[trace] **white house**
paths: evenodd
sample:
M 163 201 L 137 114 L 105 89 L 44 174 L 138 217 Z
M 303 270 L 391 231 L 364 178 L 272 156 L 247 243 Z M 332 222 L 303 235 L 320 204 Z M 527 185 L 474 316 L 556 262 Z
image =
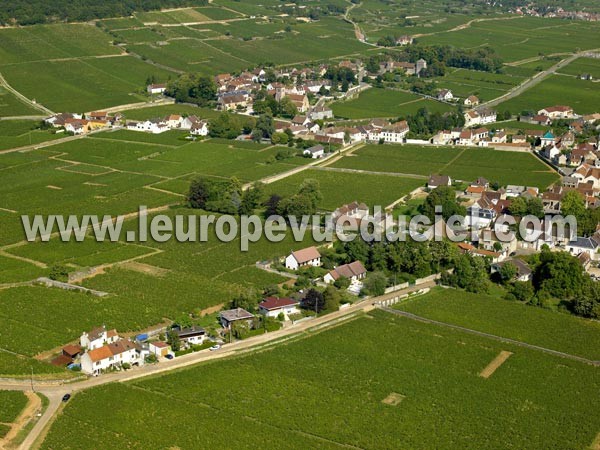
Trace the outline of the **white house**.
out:
M 400 121 L 393 124 L 385 126 L 382 128 L 374 128 L 369 131 L 368 136 L 368 141 L 378 141 L 382 140 L 387 143 L 403 143 L 406 136 L 409 132 L 409 127 L 407 121 Z
M 444 89 L 440 90 L 437 96 L 437 99 L 441 101 L 450 101 L 454 99 L 454 97 L 452 91 L 448 89 Z
M 91 350 L 102 347 L 102 346 L 116 342 L 119 338 L 117 331 L 114 329 L 110 330 L 106 330 L 106 326 L 102 326 L 83 333 L 80 338 L 80 347 L 88 349 L 86 350 Z
M 296 270 L 301 267 L 308 266 L 313 266 L 317 267 L 321 265 L 321 256 L 319 252 L 316 247 L 312 246 L 301 250 L 296 251 L 292 251 L 285 259 L 285 268 L 292 270 Z
M 355 261 L 351 263 L 339 266 L 335 268 L 325 275 L 323 279 L 326 283 L 330 284 L 336 281 L 341 278 L 345 278 L 349 279 L 352 284 L 358 282 L 366 277 L 367 271 L 363 265 L 360 261 Z
M 196 122 L 195 122 L 191 124 L 190 130 L 190 134 L 196 136 L 207 136 L 209 133 L 208 121 L 201 120 Z
M 171 349 L 171 348 L 167 343 L 160 341 L 155 341 L 157 342 L 152 342 L 149 344 L 149 348 L 150 354 L 154 354 L 157 358 L 162 357 L 163 357 L 170 353 Z
M 123 363 L 131 366 L 144 364 L 144 359 L 140 346 L 129 340 L 118 340 L 118 341 L 96 348 L 83 354 L 81 358 L 81 368 L 83 372 L 89 375 L 99 375 L 105 370 L 122 367 Z
M 430 189 L 434 189 L 440 186 L 450 186 L 452 185 L 452 181 L 450 177 L 446 175 L 430 175 L 429 179 L 427 183 L 427 187 Z
M 177 128 L 181 128 L 182 124 L 184 120 L 182 116 L 176 114 L 172 114 L 165 117 L 164 121 L 166 124 L 170 129 Z
M 491 123 L 496 122 L 497 118 L 497 113 L 494 111 L 486 109 L 480 110 L 474 110 L 468 111 L 464 114 L 465 120 L 465 126 L 468 127 L 478 125 Z
M 151 94 L 161 94 L 165 92 L 166 90 L 166 84 L 151 84 L 147 86 L 147 92 Z
M 589 238 L 583 237 L 578 237 L 572 241 L 568 241 L 565 247 L 566 251 L 575 256 L 578 256 L 583 253 L 587 253 L 591 260 L 595 261 L 599 259 L 598 249 L 600 245 L 600 236 L 596 233 Z
M 313 159 L 318 159 L 323 157 L 324 155 L 324 147 L 321 145 L 317 145 L 312 147 L 308 148 L 303 151 L 303 154 L 309 156 Z
M 492 264 L 490 269 L 492 274 L 500 272 L 503 266 L 507 264 L 512 264 L 516 269 L 515 280 L 524 282 L 532 280 L 532 271 L 528 264 L 523 261 L 519 259 L 511 259 L 500 262 L 497 262 Z
M 574 110 L 570 106 L 560 105 L 548 107 L 538 111 L 538 115 L 543 115 L 548 117 L 552 119 L 569 119 L 574 117 Z
M 464 105 L 466 106 L 473 107 L 479 105 L 480 101 L 478 97 L 474 95 L 471 95 L 464 100 Z
M 205 329 L 201 327 L 194 326 L 177 330 L 173 330 L 178 336 L 180 340 L 184 343 L 188 345 L 200 345 L 206 340 L 207 336 Z
M 284 315 L 285 320 L 289 320 L 289 316 L 300 312 L 298 308 L 299 302 L 290 298 L 268 297 L 259 304 L 259 313 L 265 316 L 277 318 L 280 313 Z

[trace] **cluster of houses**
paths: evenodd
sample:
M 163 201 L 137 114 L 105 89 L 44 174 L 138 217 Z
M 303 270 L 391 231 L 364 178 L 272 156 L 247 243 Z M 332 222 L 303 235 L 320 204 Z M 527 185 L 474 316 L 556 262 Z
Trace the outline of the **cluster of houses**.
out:
M 87 133 L 92 131 L 109 128 L 121 124 L 122 116 L 118 113 L 113 116 L 109 116 L 107 112 L 103 111 L 94 111 L 85 115 L 73 113 L 59 113 L 46 118 L 45 122 L 55 128 L 63 129 L 67 132 L 78 135 Z
M 186 130 L 193 136 L 207 136 L 209 132 L 208 121 L 200 119 L 196 115 L 184 116 L 176 114 L 172 114 L 161 118 L 157 118 L 140 121 L 127 121 L 125 126 L 129 130 L 147 132 L 154 134 L 159 134 L 171 130 Z

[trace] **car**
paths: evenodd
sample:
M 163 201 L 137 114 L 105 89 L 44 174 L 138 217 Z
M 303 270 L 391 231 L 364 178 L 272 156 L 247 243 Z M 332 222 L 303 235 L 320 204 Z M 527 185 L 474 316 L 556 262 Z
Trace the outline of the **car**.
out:
M 69 393 L 65 394 L 62 398 L 62 402 L 66 402 L 71 398 L 71 394 L 67 394 Z
M 174 355 L 172 354 L 166 354 L 165 357 L 166 359 L 170 360 L 174 359 Z
M 220 349 L 221 347 L 222 346 L 218 344 L 216 345 L 215 345 L 209 348 L 210 351 L 215 351 Z

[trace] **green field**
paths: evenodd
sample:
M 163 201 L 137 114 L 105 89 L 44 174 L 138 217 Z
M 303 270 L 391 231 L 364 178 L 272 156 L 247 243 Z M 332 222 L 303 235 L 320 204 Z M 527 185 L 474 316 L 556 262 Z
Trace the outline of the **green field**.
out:
M 0 150 L 26 146 L 64 137 L 64 134 L 53 134 L 51 131 L 38 129 L 39 122 L 28 120 L 2 120 L 0 123 Z
M 346 101 L 335 102 L 332 106 L 335 116 L 341 118 L 353 119 L 376 118 L 380 117 L 389 118 L 396 118 L 408 114 L 413 114 L 422 108 L 426 108 L 432 112 L 445 112 L 454 109 L 450 106 L 436 101 L 425 99 L 415 94 L 405 92 L 373 88 L 360 94 L 358 98 Z
M 508 74 L 499 74 L 462 69 L 452 69 L 445 77 L 434 78 L 440 88 L 450 89 L 454 96 L 462 100 L 471 95 L 476 95 L 482 101 L 488 101 L 498 97 L 504 94 L 512 88 L 524 81 L 525 77 Z
M 559 73 L 572 75 L 577 76 L 584 74 L 588 74 L 592 75 L 594 79 L 600 78 L 600 59 L 590 58 L 579 58 L 568 65 L 560 69 Z
M 222 445 L 225 433 L 228 448 L 250 448 L 260 446 L 285 449 L 310 448 L 416 449 L 499 448 L 539 449 L 544 448 L 584 448 L 590 445 L 598 432 L 600 400 L 596 394 L 600 386 L 597 368 L 537 352 L 375 311 L 368 316 L 264 351 L 222 361 L 204 364 L 169 375 L 124 384 L 120 383 L 92 389 L 76 395 L 54 423 L 42 448 L 94 448 L 101 444 L 105 448 L 214 448 Z M 477 376 L 502 351 L 510 351 L 514 354 L 487 379 Z M 399 403 L 392 405 L 383 403 L 392 393 Z M 160 429 L 142 427 L 152 421 L 161 423 Z
M 55 111 L 85 112 L 123 104 L 139 102 L 144 100 L 145 82 L 148 77 L 153 75 L 159 79 L 165 80 L 174 74 L 163 69 L 157 68 L 131 56 L 117 56 L 109 58 L 58 60 L 51 60 L 4 66 L 0 67 L 2 73 L 13 87 L 28 98 L 34 98 L 39 103 Z
M 425 296 L 415 298 L 397 305 L 398 309 L 443 322 L 455 324 L 480 331 L 529 343 L 554 350 L 572 354 L 594 360 L 600 360 L 600 324 L 595 322 L 556 312 L 505 300 L 489 295 L 474 294 L 459 290 L 440 288 Z
M 0 86 L 0 117 L 24 116 L 31 115 L 44 115 L 40 111 L 23 102 L 10 92 L 5 89 L 4 87 Z
M 294 194 L 305 179 L 315 179 L 319 181 L 323 197 L 320 207 L 324 209 L 332 211 L 341 206 L 355 200 L 366 203 L 370 207 L 378 205 L 383 208 L 425 183 L 425 180 L 393 176 L 351 173 L 313 169 L 307 170 L 268 185 L 266 189 L 270 193 L 277 194 L 282 196 Z
M 558 179 L 558 176 L 531 154 L 523 153 L 510 153 L 480 148 L 441 147 L 408 145 L 368 145 L 334 163 L 333 167 L 380 172 L 391 172 L 409 174 L 427 175 L 439 173 L 449 175 L 454 178 L 467 181 L 471 181 L 481 176 L 493 181 L 498 181 L 501 185 L 512 184 L 534 186 L 545 188 Z
M 595 82 L 585 81 L 574 77 L 563 75 L 552 75 L 537 85 L 526 91 L 520 95 L 498 105 L 497 109 L 502 111 L 508 110 L 515 114 L 519 114 L 522 111 L 532 110 L 536 111 L 545 107 L 556 105 L 568 105 L 572 107 L 577 114 L 589 114 L 600 111 L 600 90 Z

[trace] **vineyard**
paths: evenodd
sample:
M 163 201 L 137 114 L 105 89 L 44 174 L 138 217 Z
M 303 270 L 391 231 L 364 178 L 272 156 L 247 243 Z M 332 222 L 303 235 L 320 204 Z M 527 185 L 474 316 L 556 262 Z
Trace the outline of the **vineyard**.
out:
M 337 448 L 349 446 L 367 449 L 410 449 L 505 448 L 533 449 L 548 448 L 584 448 L 592 442 L 597 432 L 600 401 L 595 394 L 600 387 L 595 368 L 402 318 L 376 311 L 371 315 L 268 351 L 202 365 L 172 374 L 127 384 L 114 384 L 86 391 L 73 399 L 51 430 L 42 448 L 94 448 L 102 443 L 103 448 L 149 447 L 212 448 L 223 444 L 223 435 L 227 436 L 227 447 L 244 448 L 261 446 L 266 442 L 278 448 Z M 478 375 L 502 350 L 514 354 L 486 380 Z M 160 422 L 161 428 L 143 426 L 152 421 Z M 170 408 L 175 403 L 181 407 Z

